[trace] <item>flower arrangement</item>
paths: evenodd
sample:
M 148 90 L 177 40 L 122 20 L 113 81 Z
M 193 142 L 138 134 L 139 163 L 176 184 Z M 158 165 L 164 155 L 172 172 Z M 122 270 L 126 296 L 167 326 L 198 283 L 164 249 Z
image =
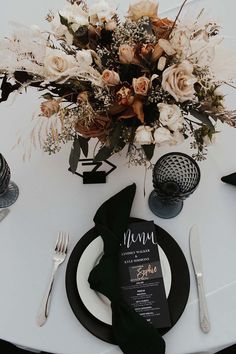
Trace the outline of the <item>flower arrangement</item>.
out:
M 105 0 L 101 0 L 88 7 L 84 1 L 76 1 L 70 0 L 65 9 L 56 13 L 50 12 L 46 18 L 51 27 L 51 31 L 41 31 L 36 25 L 30 28 L 20 27 L 12 37 L 0 41 L 0 53 L 1 101 L 5 101 L 14 90 L 23 91 L 29 86 L 38 88 L 42 99 L 39 115 L 31 136 L 35 143 L 36 137 L 44 150 L 50 154 L 59 151 L 63 143 L 73 141 L 70 159 L 71 170 L 75 172 L 81 151 L 87 156 L 89 139 L 97 138 L 100 145 L 94 156 L 95 161 L 101 161 L 120 151 L 128 145 L 127 153 L 128 161 L 135 164 L 145 164 L 152 159 L 155 148 L 164 145 L 175 145 L 190 136 L 192 148 L 196 150 L 193 155 L 198 161 L 205 158 L 208 144 L 217 132 L 215 123 L 219 120 L 235 127 L 236 123 L 236 112 L 224 109 L 224 97 L 219 88 L 227 80 L 222 77 L 222 71 L 217 70 L 217 48 L 221 45 L 220 27 L 213 21 L 205 18 L 204 10 L 192 21 L 180 20 L 180 14 L 185 1 L 175 19 L 160 18 L 158 14 L 158 4 L 153 0 L 140 0 L 129 7 L 126 18 L 122 21 L 116 11 L 111 8 Z

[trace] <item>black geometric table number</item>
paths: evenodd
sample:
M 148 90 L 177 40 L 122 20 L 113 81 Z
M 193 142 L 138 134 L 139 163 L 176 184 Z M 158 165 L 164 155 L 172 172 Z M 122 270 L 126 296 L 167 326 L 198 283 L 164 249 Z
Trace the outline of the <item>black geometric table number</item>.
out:
M 83 184 L 97 184 L 106 183 L 106 177 L 118 167 L 114 165 L 114 164 L 107 160 L 105 160 L 101 162 L 96 162 L 95 163 L 93 159 L 81 159 L 80 158 L 79 163 L 81 163 L 81 166 L 95 166 L 89 171 L 84 171 L 81 173 L 77 172 L 73 173 L 79 176 L 83 179 Z M 111 168 L 111 169 L 107 171 L 103 170 L 99 170 L 99 168 L 103 166 L 104 164 L 108 164 Z M 71 172 L 71 168 L 67 169 Z

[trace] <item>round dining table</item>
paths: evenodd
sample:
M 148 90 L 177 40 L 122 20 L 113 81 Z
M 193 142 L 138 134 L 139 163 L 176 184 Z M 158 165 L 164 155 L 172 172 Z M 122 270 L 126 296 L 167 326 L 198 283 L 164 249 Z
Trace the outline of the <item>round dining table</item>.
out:
M 164 335 L 166 346 L 166 354 L 214 353 L 236 342 L 236 255 L 236 215 L 235 211 L 236 199 L 236 187 L 222 182 L 221 177 L 236 171 L 236 129 L 219 123 L 216 142 L 208 147 L 207 159 L 198 163 L 201 171 L 201 179 L 198 188 L 184 203 L 183 211 L 176 217 L 171 219 L 161 219 L 154 215 L 148 207 L 148 197 L 153 188 L 152 183 L 152 169 L 147 170 L 142 166 L 128 166 L 125 151 L 113 156 L 110 161 L 118 167 L 107 176 L 106 183 L 96 184 L 84 184 L 81 177 L 68 171 L 68 160 L 72 144 L 65 145 L 59 153 L 50 156 L 39 147 L 30 146 L 29 141 L 30 128 L 37 119 L 40 104 L 39 93 L 34 89 L 28 89 L 27 93 L 11 94 L 10 99 L 0 104 L 0 150 L 11 168 L 12 180 L 19 186 L 19 199 L 9 208 L 10 212 L 0 225 L 0 338 L 30 350 L 59 354 L 117 354 L 122 352 L 119 347 L 100 340 L 85 329 L 73 313 L 67 297 L 65 282 L 67 262 L 74 247 L 83 235 L 94 226 L 93 218 L 100 205 L 107 199 L 131 183 L 136 183 L 137 189 L 131 213 L 133 217 L 154 221 L 158 225 L 169 233 L 176 241 L 186 257 L 190 274 L 190 294 L 185 310 L 173 328 Z M 20 0 L 7 0 L 2 7 L 0 13 L 0 37 L 9 36 L 12 30 L 12 23 L 26 26 L 37 25 L 43 28 L 48 25 L 45 20 L 48 11 L 62 8 L 66 2 L 61 0 L 40 1 Z M 198 295 L 189 248 L 189 230 L 194 223 L 198 226 L 201 242 L 204 283 L 211 326 L 210 333 L 203 333 L 200 328 Z M 52 254 L 57 236 L 60 231 L 68 232 L 70 236 L 68 255 L 65 261 L 60 267 L 55 279 L 49 316 L 45 325 L 41 327 L 37 326 L 36 318 L 50 272 L 52 263 Z M 205 7 L 208 14 L 222 25 L 222 31 L 231 50 L 236 46 L 236 35 L 235 20 L 236 4 L 234 0 L 216 1 L 211 0 L 207 1 L 195 0 L 186 5 L 185 11 L 194 10 Z M 153 164 L 164 154 L 170 151 L 180 151 L 191 155 L 190 143 L 188 139 L 181 145 L 157 148 L 152 160 Z M 173 17 L 181 4 L 180 0 L 160 0 L 159 13 Z M 236 90 L 226 86 L 226 104 L 234 110 L 236 104 Z M 118 9 L 123 15 L 129 5 L 123 0 L 119 0 Z

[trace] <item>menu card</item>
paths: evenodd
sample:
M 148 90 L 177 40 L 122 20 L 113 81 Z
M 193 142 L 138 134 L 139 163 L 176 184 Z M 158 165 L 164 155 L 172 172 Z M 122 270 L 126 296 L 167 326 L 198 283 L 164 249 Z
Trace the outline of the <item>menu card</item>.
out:
M 156 328 L 165 328 L 171 325 L 167 299 L 166 297 L 157 243 L 155 226 L 153 221 L 137 222 L 129 224 L 128 229 L 124 234 L 122 242 L 120 246 L 120 260 L 119 264 L 120 270 L 120 282 L 122 294 L 125 300 L 139 315 L 143 317 Z

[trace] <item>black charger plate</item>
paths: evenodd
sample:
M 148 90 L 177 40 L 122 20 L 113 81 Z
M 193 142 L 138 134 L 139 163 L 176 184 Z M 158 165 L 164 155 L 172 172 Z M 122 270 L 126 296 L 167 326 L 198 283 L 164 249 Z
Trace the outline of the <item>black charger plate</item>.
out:
M 184 310 L 188 300 L 190 288 L 190 279 L 188 266 L 184 255 L 178 244 L 176 242 L 168 233 L 159 226 L 155 225 L 158 243 L 164 252 L 168 260 L 171 270 L 171 286 L 168 298 L 168 303 L 170 314 L 172 324 L 170 328 L 158 329 L 162 336 L 169 331 L 176 323 L 178 321 Z M 66 272 L 66 290 L 68 299 L 71 307 L 76 317 L 87 330 L 97 337 L 112 344 L 116 344 L 112 331 L 112 326 L 109 325 L 101 321 L 90 313 L 82 301 L 77 288 L 76 275 L 79 261 L 84 251 L 91 242 L 99 236 L 96 232 L 95 228 L 91 228 L 78 242 L 72 252 L 68 261 Z M 130 218 L 130 222 L 139 222 L 145 220 L 134 218 Z

